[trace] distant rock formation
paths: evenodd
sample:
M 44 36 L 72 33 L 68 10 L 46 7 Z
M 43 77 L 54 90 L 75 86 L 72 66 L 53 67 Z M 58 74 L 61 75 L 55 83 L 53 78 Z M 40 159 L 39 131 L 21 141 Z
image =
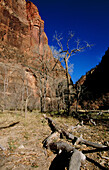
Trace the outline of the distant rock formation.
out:
M 28 99 L 32 98 L 30 103 L 36 102 L 34 105 L 40 107 L 40 102 L 44 97 L 49 103 L 49 107 L 53 102 L 55 103 L 56 92 L 55 92 L 59 82 L 63 82 L 66 78 L 65 71 L 60 62 L 53 57 L 51 50 L 48 44 L 48 39 L 44 30 L 44 22 L 41 18 L 39 14 L 38 9 L 31 1 L 19 0 L 0 0 L 0 72 L 0 84 L 1 88 L 0 90 L 2 101 L 5 101 L 0 104 L 0 107 L 6 107 L 10 104 L 11 97 L 16 95 L 16 99 L 17 99 L 23 102 L 18 105 L 25 105 L 22 103 L 26 103 Z M 52 97 L 54 101 L 51 101 L 51 95 Z M 13 105 L 10 109 L 14 108 Z M 6 99 L 8 101 L 5 103 Z
M 81 90 L 82 90 L 80 95 L 79 104 L 80 104 L 82 108 L 91 109 L 104 109 L 108 110 L 109 108 L 109 82 L 108 78 L 109 74 L 108 64 L 109 56 L 109 47 L 105 54 L 102 58 L 101 62 L 94 68 L 87 72 L 86 75 L 81 77 L 80 80 L 78 80 L 76 84 L 79 84 L 77 85 L 81 86 Z

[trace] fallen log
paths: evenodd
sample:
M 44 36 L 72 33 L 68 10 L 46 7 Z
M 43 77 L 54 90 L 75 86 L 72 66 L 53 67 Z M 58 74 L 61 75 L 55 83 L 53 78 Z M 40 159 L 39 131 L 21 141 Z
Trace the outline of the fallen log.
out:
M 48 147 L 52 152 L 56 154 L 60 154 L 64 156 L 64 160 L 66 158 L 67 165 L 66 163 L 64 166 L 68 166 L 69 168 L 69 170 L 79 170 L 81 165 L 81 162 L 84 162 L 86 158 L 86 157 L 82 152 L 77 150 L 73 147 L 67 143 L 61 141 L 57 142 L 49 143 Z M 60 159 L 58 160 L 56 158 L 57 163 Z M 57 168 L 56 165 L 54 165 L 55 167 L 56 168 Z M 60 158 L 59 155 L 58 158 Z M 53 166 L 52 164 L 51 167 Z M 49 168 L 52 169 L 54 168 Z M 54 162 L 52 163 L 54 164 Z M 61 166 L 60 168 L 62 168 Z
M 81 143 L 87 145 L 87 146 L 91 146 L 95 148 L 103 148 L 107 146 L 100 144 L 89 141 L 86 140 L 82 138 L 82 134 L 80 137 L 75 136 L 72 134 L 68 132 L 63 129 L 60 130 L 62 130 L 62 134 L 68 139 L 72 140 L 72 143 L 75 144 Z
M 51 165 L 49 170 L 53 170 L 57 169 L 58 170 L 65 169 L 66 166 L 69 170 L 79 170 L 81 165 L 81 162 L 86 160 L 84 159 L 86 159 L 90 162 L 97 166 L 101 169 L 106 169 L 106 170 L 108 169 L 104 167 L 97 162 L 92 159 L 85 156 L 84 154 L 97 152 L 104 151 L 108 151 L 109 149 L 109 145 L 108 147 L 104 145 L 96 143 L 89 141 L 86 140 L 82 138 L 82 134 L 80 137 L 75 136 L 71 133 L 67 132 L 64 128 L 62 128 L 53 120 L 45 115 L 44 116 L 46 120 L 47 118 L 48 122 L 48 123 L 52 131 L 51 135 L 46 138 L 43 142 L 43 147 L 46 147 L 44 148 L 49 149 L 56 154 L 57 154 L 56 158 L 53 161 Z M 97 149 L 87 150 L 79 151 L 69 144 L 65 142 L 61 141 L 55 142 L 52 141 L 60 138 L 60 136 L 64 136 L 67 138 L 65 139 L 70 139 L 74 145 L 81 143 L 95 148 Z M 60 163 L 60 160 L 62 160 L 62 163 Z M 62 158 L 64 157 L 65 159 Z
M 91 146 L 95 148 L 103 148 L 107 146 L 100 144 L 89 141 L 86 140 L 81 137 L 83 136 L 79 137 L 75 136 L 72 134 L 68 132 L 59 126 L 58 126 L 56 122 L 50 118 L 45 115 L 47 114 L 44 114 L 44 118 L 48 120 L 48 123 L 52 131 L 52 132 L 56 132 L 56 131 L 60 133 L 60 135 L 63 135 L 68 139 L 72 140 L 72 143 L 75 144 L 77 140 L 77 143 L 81 143 L 87 145 L 87 146 Z
M 61 129 L 54 120 L 53 120 L 49 117 L 46 116 L 46 114 L 43 114 L 44 118 L 48 120 L 49 127 L 51 128 L 52 132 L 52 133 L 56 131 L 59 131 L 57 132 L 61 133 Z
M 83 153 L 79 151 L 75 149 L 75 150 L 71 157 L 69 165 L 69 170 L 80 170 L 81 162 L 85 162 L 86 158 L 87 157 L 83 154 L 81 154 Z
M 53 132 L 55 133 L 51 133 L 48 137 L 44 139 L 42 143 L 43 143 L 43 147 L 47 149 L 48 147 L 49 149 L 49 144 L 52 143 L 52 142 L 57 140 L 58 138 L 59 140 L 60 134 L 57 132 Z

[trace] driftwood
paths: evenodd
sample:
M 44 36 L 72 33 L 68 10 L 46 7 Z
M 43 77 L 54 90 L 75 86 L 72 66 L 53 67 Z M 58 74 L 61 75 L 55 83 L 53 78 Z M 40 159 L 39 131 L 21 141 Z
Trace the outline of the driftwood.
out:
M 6 126 L 0 127 L 0 129 L 4 129 L 12 127 L 19 123 L 19 121 L 17 122 L 11 123 L 11 124 Z
M 86 156 L 81 152 L 77 150 L 75 150 L 71 157 L 69 165 L 69 170 L 79 170 L 81 165 L 81 162 L 84 162 L 86 160 Z
M 43 142 L 43 147 L 47 149 L 49 149 L 56 154 L 58 155 L 56 157 L 51 164 L 50 169 L 51 170 L 55 169 L 59 169 L 61 170 L 65 169 L 65 167 L 70 170 L 79 170 L 81 165 L 81 162 L 84 162 L 86 158 L 89 162 L 90 162 L 94 164 L 100 168 L 103 169 L 101 168 L 107 169 L 101 165 L 97 162 L 85 156 L 84 154 L 97 152 L 104 151 L 108 151 L 109 149 L 107 146 L 96 143 L 89 141 L 86 140 L 82 138 L 82 134 L 80 137 L 75 136 L 71 133 L 70 133 L 63 128 L 58 125 L 57 124 L 56 122 L 49 117 L 47 117 L 44 113 L 44 118 L 48 120 L 48 123 L 52 131 L 51 135 L 46 138 Z M 96 148 L 97 149 L 87 150 L 79 151 L 73 147 L 73 146 L 66 142 L 60 141 L 60 137 L 61 138 L 64 137 L 72 142 L 74 146 L 80 143 Z M 58 141 L 58 142 L 55 141 L 59 140 Z M 61 161 L 63 162 L 60 162 Z
M 86 156 L 80 151 L 79 151 L 67 143 L 60 141 L 58 142 L 54 142 L 49 144 L 49 149 L 53 152 L 58 154 L 58 158 L 60 157 L 59 154 L 62 156 L 63 154 L 64 160 L 62 161 L 65 161 L 65 164 L 62 162 L 63 163 L 61 167 L 60 168 L 58 167 L 60 169 L 64 168 L 66 167 L 70 169 L 68 170 L 79 170 L 81 165 L 81 162 L 84 162 L 86 158 Z M 59 166 L 60 162 L 59 162 L 57 166 Z M 57 168 L 56 166 L 55 169 L 57 169 Z M 53 169 L 53 168 L 49 168 L 52 169 Z

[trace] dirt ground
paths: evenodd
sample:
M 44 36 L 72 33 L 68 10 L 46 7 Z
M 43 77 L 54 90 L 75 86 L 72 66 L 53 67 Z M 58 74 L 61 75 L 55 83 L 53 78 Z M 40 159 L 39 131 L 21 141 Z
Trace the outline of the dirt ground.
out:
M 33 169 L 41 170 L 49 170 L 50 165 L 56 155 L 51 152 L 52 151 L 46 151 L 43 147 L 42 142 L 49 134 L 50 136 L 51 131 L 46 120 L 44 119 L 42 114 L 37 111 L 28 114 L 26 118 L 19 112 L 15 111 L 17 112 L 12 112 L 0 113 L 0 145 L 4 147 L 6 149 L 4 150 L 0 149 L 0 170 L 35 170 Z M 88 124 L 87 124 L 78 129 L 73 129 L 73 134 L 79 137 L 82 133 L 84 139 L 101 144 L 106 144 L 106 146 L 109 139 L 108 127 L 104 125 L 99 125 L 95 126 Z M 88 157 L 93 159 L 101 164 L 102 166 L 107 167 L 109 166 L 109 160 L 105 159 L 105 157 L 109 157 L 109 152 L 106 151 L 98 153 L 91 154 L 87 154 Z M 57 123 L 62 124 L 62 125 L 67 127 L 67 126 L 71 127 L 77 125 L 78 122 L 79 121 L 71 117 L 62 117 L 54 116 L 51 118 L 57 122 Z M 84 165 L 82 165 L 81 169 L 90 170 L 99 170 L 99 168 L 91 163 L 90 164 L 87 160 Z M 19 121 L 19 123 L 14 126 L 6 128 L 1 128 L 8 126 L 13 123 Z M 79 146 L 79 150 L 81 150 L 89 148 L 82 144 L 80 148 Z

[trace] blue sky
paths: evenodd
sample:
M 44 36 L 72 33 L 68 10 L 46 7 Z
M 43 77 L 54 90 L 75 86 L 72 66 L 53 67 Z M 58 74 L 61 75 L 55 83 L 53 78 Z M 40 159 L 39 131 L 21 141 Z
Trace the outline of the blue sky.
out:
M 67 36 L 69 31 L 72 31 L 75 35 L 70 44 L 70 48 L 74 47 L 74 42 L 78 37 L 82 42 L 86 41 L 91 44 L 95 44 L 94 45 L 91 49 L 88 49 L 83 52 L 73 56 L 70 60 L 71 61 L 69 62 L 74 64 L 74 70 L 71 76 L 74 83 L 83 75 L 92 68 L 96 66 L 100 61 L 105 52 L 109 46 L 109 0 L 45 0 L 31 0 L 38 8 L 42 19 L 44 20 L 45 24 L 45 31 L 47 35 L 49 44 L 51 46 L 55 46 L 57 45 L 55 41 L 53 41 L 53 36 L 55 32 L 56 31 L 63 34 L 63 42 L 64 46 L 66 44 Z

